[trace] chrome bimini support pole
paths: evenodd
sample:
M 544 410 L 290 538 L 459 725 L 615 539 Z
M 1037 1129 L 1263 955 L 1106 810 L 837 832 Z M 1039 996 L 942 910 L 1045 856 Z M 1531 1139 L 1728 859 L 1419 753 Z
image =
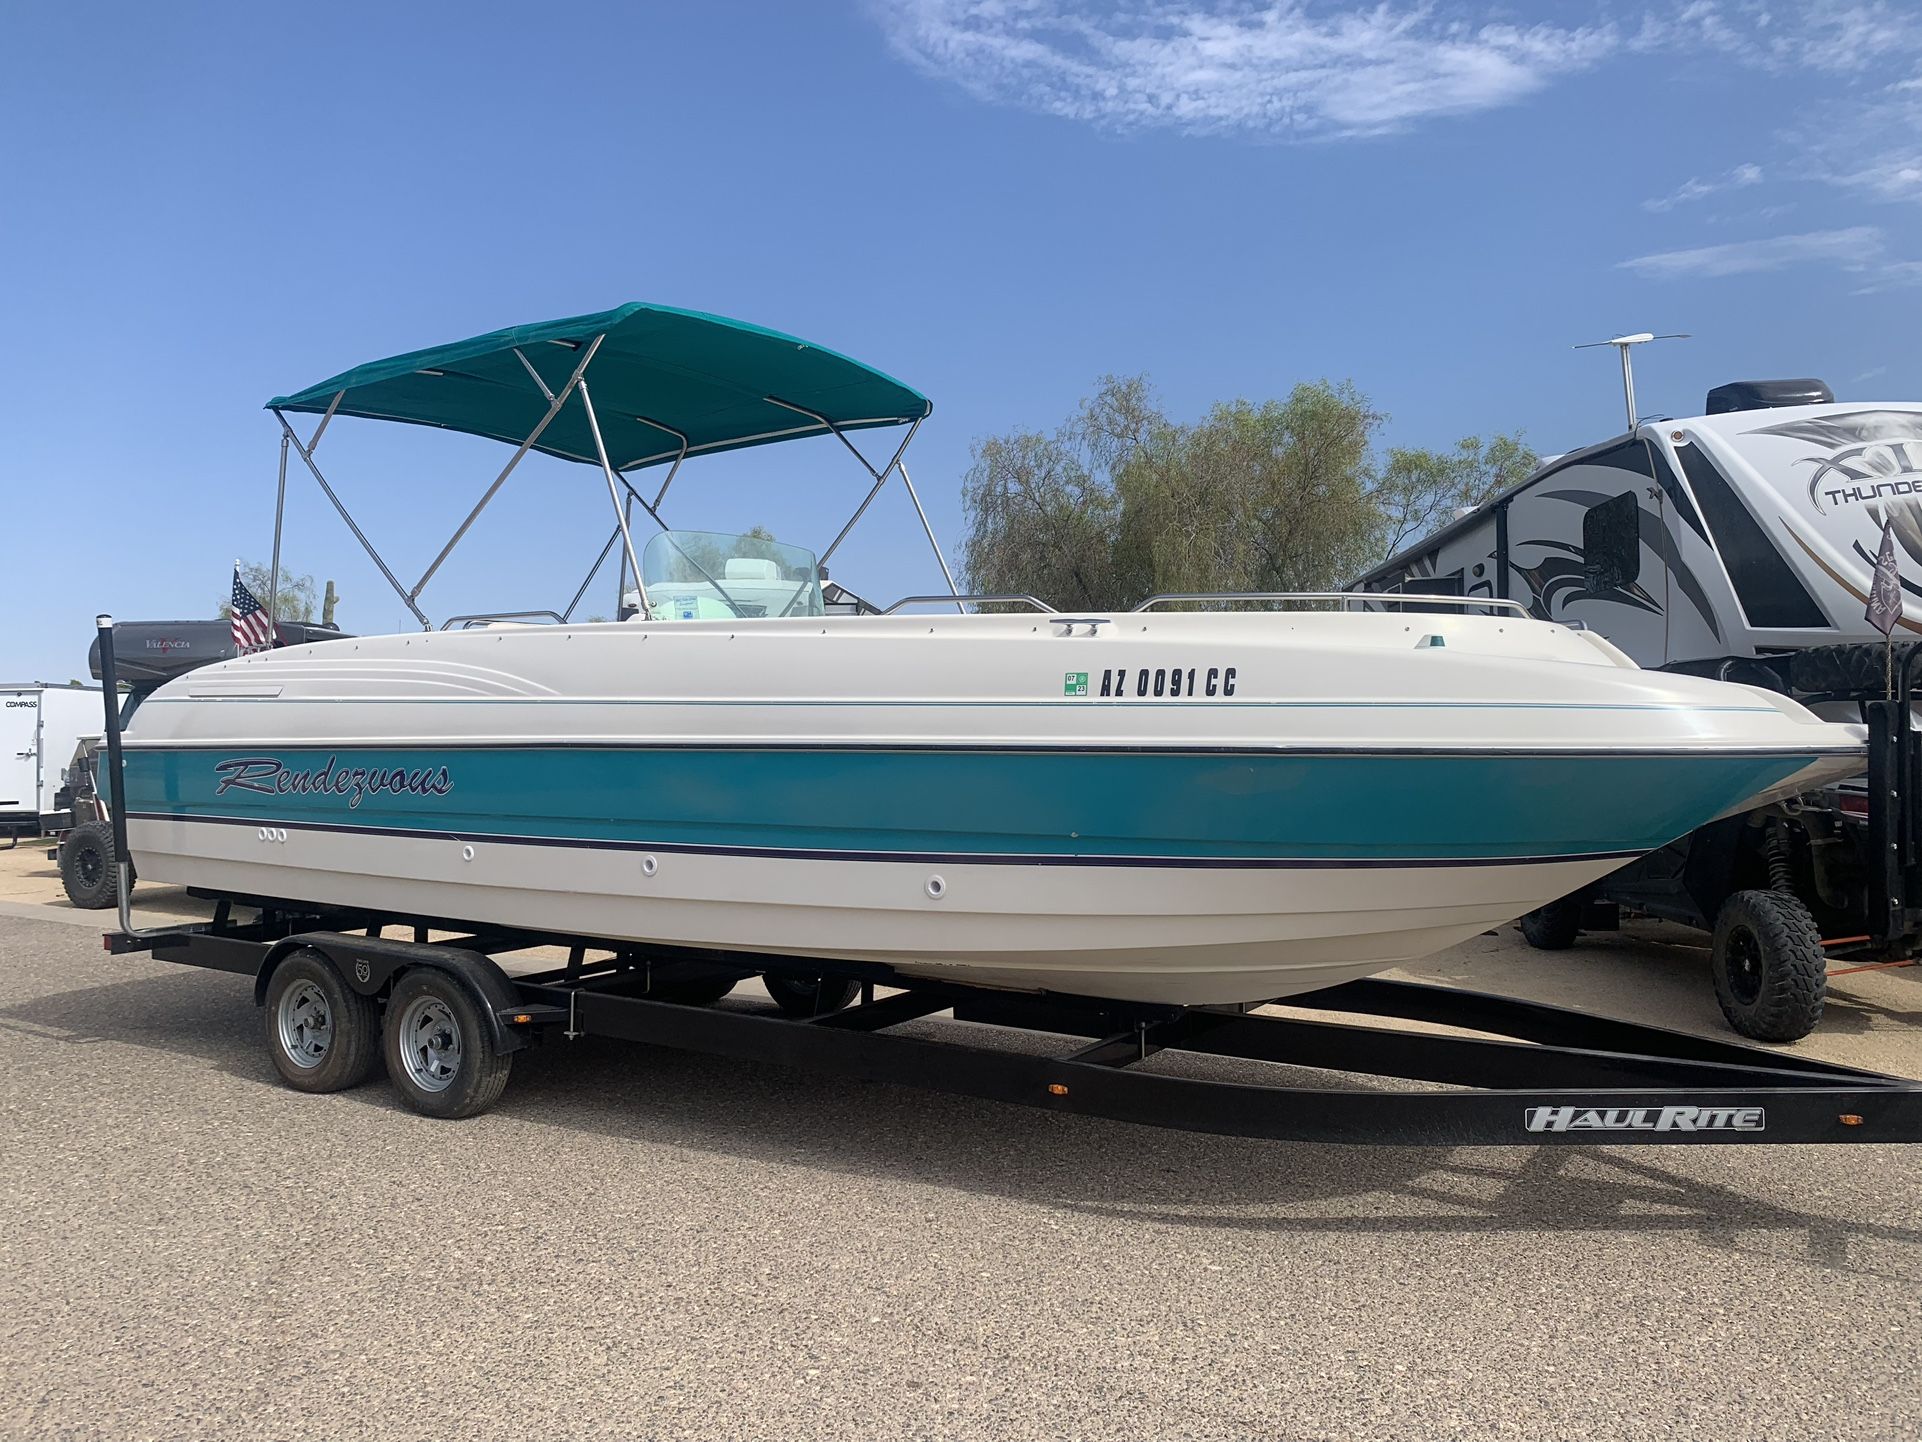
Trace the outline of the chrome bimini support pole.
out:
M 589 571 L 561 617 L 563 623 L 571 621 L 572 614 L 586 594 L 594 579 L 604 564 L 607 557 L 621 536 L 621 529 L 617 526 L 602 547 Z
M 650 508 L 657 513 L 689 450 L 691 440 L 685 433 L 644 416 L 635 416 L 637 421 L 674 437 L 680 442 L 680 449 Z
M 957 585 L 902 459 L 926 415 L 915 419 L 887 466 L 877 471 L 841 429 L 820 413 L 773 396 L 763 397 L 768 402 L 814 419 L 836 437 L 875 479 L 874 484 L 848 521 L 821 555 L 820 561 L 823 566 L 859 520 L 893 471 L 899 470 L 951 595 L 959 595 Z M 956 610 L 965 614 L 965 606 L 956 601 Z
M 641 498 L 622 471 L 620 478 L 627 491 L 626 514 L 630 529 L 633 504 L 638 502 L 664 532 L 669 529 L 659 513 L 660 506 L 690 448 L 690 439 L 684 432 L 648 417 L 636 415 L 633 420 L 674 437 L 679 443 L 680 448 L 661 487 L 651 505 Z M 617 614 L 624 603 L 626 572 L 626 563 L 623 557 L 617 586 L 616 609 Z
M 280 446 L 274 538 L 266 607 L 269 619 L 268 645 L 277 644 L 277 603 L 282 543 L 289 434 L 283 434 Z M 309 455 L 315 449 L 344 397 L 344 390 L 335 393 L 307 445 Z
M 268 594 L 266 601 L 269 619 L 268 635 L 270 642 L 276 639 L 278 577 L 280 568 L 288 459 L 289 439 L 284 433 L 280 440 L 279 453 L 276 510 Z
M 951 595 L 959 596 L 958 586 L 932 530 L 931 524 L 903 460 L 898 466 L 901 476 L 944 577 Z M 965 607 L 957 600 L 956 609 L 965 613 Z
M 549 403 L 547 411 L 512 456 L 407 595 L 416 600 L 425 587 L 519 464 L 558 415 L 604 339 L 604 332 L 587 344 L 575 369 L 558 393 L 551 390 L 518 346 L 513 352 Z
M 430 622 L 362 531 L 313 460 L 310 448 L 302 444 L 283 412 L 275 408 L 274 413 L 284 433 L 338 513 L 400 598 L 425 629 L 431 629 Z
M 631 534 L 621 496 L 622 484 L 610 462 L 586 381 L 582 377 L 577 379 L 576 385 L 581 397 L 600 464 L 607 483 L 627 561 L 635 577 L 643 615 L 649 612 L 649 604 L 645 583 L 634 548 Z M 634 493 L 630 485 L 627 490 L 630 495 Z

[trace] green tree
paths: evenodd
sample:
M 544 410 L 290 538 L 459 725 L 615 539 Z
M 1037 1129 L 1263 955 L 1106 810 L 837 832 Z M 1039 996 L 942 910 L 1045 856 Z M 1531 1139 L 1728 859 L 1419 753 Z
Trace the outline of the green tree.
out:
M 1118 550 L 1119 568 L 1135 600 L 1150 592 L 1328 590 L 1358 568 L 1370 554 L 1379 523 L 1368 489 L 1370 442 L 1381 419 L 1351 382 L 1299 384 L 1284 401 L 1220 403 L 1193 427 L 1165 427 L 1131 455 L 1118 478 L 1123 510 Z
M 1068 422 L 1051 435 L 1026 430 L 976 441 L 962 494 L 967 533 L 960 553 L 966 590 L 981 593 L 1029 593 L 1067 609 L 1115 610 L 1130 600 L 1117 569 L 1117 542 L 1122 517 L 1116 475 L 1169 426 L 1144 378 L 1107 376 Z
M 1539 458 L 1518 434 L 1497 435 L 1485 445 L 1479 437 L 1463 438 L 1451 452 L 1417 449 L 1390 449 L 1374 481 L 1373 496 L 1381 516 L 1381 536 L 1374 559 L 1384 559 L 1420 542 L 1464 510 L 1478 506 L 1521 481 L 1539 465 Z
M 1447 452 L 1396 448 L 1379 457 L 1373 444 L 1384 418 L 1351 381 L 1299 383 L 1284 400 L 1220 402 L 1192 426 L 1175 423 L 1162 412 L 1145 377 L 1107 377 L 1056 432 L 1018 431 L 977 441 L 962 491 L 967 530 L 962 548 L 963 576 L 973 592 L 1027 592 L 1068 610 L 1124 609 L 1152 593 L 1232 591 L 1319 591 L 1339 588 L 1386 554 L 1410 544 L 1528 474 L 1537 459 L 1517 435 L 1464 439 Z
M 283 569 L 279 577 L 279 591 L 271 611 L 277 620 L 313 622 L 318 598 L 316 583 L 311 575 L 295 574 Z M 252 594 L 264 604 L 267 600 L 271 579 L 269 566 L 251 562 L 242 562 L 239 569 L 242 582 Z M 220 600 L 216 612 L 220 619 L 230 619 L 232 614 L 231 593 Z

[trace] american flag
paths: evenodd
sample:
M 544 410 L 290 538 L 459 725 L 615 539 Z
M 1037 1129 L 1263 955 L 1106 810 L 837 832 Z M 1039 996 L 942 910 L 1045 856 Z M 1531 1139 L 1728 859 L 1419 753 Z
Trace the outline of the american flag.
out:
M 269 648 L 275 641 L 274 628 L 267 611 L 242 581 L 239 566 L 236 562 L 233 577 L 231 603 L 231 635 L 238 655 Z

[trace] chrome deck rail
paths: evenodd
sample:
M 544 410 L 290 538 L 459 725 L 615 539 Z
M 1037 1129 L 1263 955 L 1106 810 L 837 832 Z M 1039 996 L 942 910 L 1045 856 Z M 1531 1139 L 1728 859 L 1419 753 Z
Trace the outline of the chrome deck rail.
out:
M 1146 611 L 1166 602 L 1340 601 L 1346 611 L 1349 601 L 1365 601 L 1505 608 L 1525 616 L 1529 614 L 1524 603 L 1509 599 L 1388 592 L 1337 592 L 1203 592 L 1165 593 L 1151 596 L 1131 609 L 1135 612 Z
M 440 630 L 467 629 L 499 622 L 512 622 L 548 618 L 555 624 L 567 624 L 567 618 L 560 613 L 550 610 L 531 610 L 526 611 L 495 613 L 479 613 L 449 617 L 441 626 Z
M 904 607 L 914 604 L 977 604 L 994 603 L 1025 604 L 1042 613 L 1055 613 L 1056 609 L 1034 596 L 1023 593 L 988 593 L 984 594 L 947 594 L 917 595 L 900 598 L 878 614 L 890 615 Z

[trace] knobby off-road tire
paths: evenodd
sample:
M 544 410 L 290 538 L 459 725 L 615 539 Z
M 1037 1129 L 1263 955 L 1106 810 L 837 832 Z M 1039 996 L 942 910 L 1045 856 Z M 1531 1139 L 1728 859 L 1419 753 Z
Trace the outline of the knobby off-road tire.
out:
M 431 967 L 418 967 L 403 974 L 389 996 L 383 1045 L 384 1059 L 391 1080 L 402 1100 L 412 1109 L 434 1118 L 455 1119 L 472 1116 L 492 1105 L 501 1094 L 511 1071 L 512 1054 L 497 1054 L 481 1007 L 466 987 L 452 976 Z
M 111 825 L 100 821 L 91 821 L 72 827 L 60 840 L 59 870 L 63 887 L 71 903 L 79 909 L 107 909 L 117 904 L 114 842 Z
M 1827 961 L 1813 916 L 1802 902 L 1788 893 L 1747 889 L 1730 895 L 1718 914 L 1712 942 L 1712 968 L 1717 999 L 1727 1021 L 1739 1034 L 1765 1042 L 1790 1042 L 1808 1035 L 1820 1021 L 1825 1004 Z
M 1861 694 L 1877 699 L 1885 694 L 1888 659 L 1883 644 L 1858 643 L 1812 647 L 1793 653 L 1789 665 L 1790 683 L 1795 692 Z M 1915 642 L 1897 643 L 1893 662 L 1898 674 L 1905 654 Z
M 270 979 L 264 1006 L 266 1041 L 275 1068 L 289 1087 L 322 1094 L 357 1086 L 369 1078 L 378 1057 L 380 1020 L 377 1002 L 350 989 L 330 960 L 315 950 L 303 949 L 283 958 Z
M 1520 917 L 1519 926 L 1525 938 L 1532 947 L 1543 950 L 1562 950 L 1573 946 L 1580 934 L 1586 899 L 1582 893 L 1559 899 Z

